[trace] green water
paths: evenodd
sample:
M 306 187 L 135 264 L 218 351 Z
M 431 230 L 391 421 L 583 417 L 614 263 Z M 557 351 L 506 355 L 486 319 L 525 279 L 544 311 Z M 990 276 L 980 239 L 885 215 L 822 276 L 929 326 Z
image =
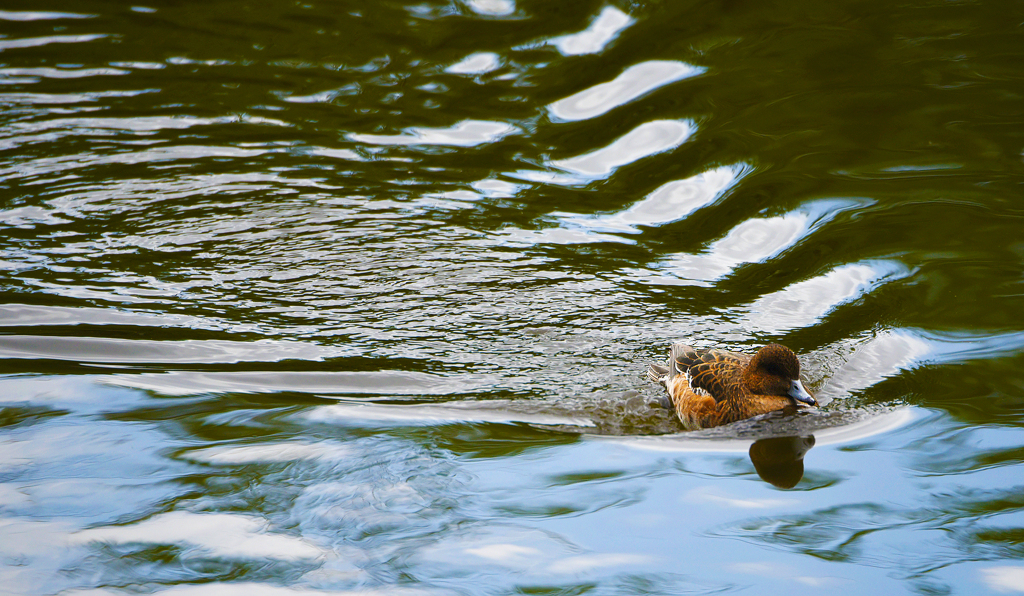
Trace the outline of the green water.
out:
M 1024 322 L 1024 8 L 1018 3 L 531 2 L 507 0 L 432 2 L 32 2 L 0 6 L 0 593 L 17 595 L 640 594 L 972 594 L 1024 592 Z M 795 349 L 820 409 L 685 433 L 644 373 L 679 340 L 743 351 L 774 341 Z

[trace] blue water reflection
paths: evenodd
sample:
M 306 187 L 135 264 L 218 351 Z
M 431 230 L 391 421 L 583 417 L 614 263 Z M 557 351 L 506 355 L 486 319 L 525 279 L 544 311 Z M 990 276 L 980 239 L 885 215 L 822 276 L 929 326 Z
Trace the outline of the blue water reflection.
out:
M 1021 487 L 1024 335 L 1019 319 L 1024 246 L 1020 242 L 1020 17 L 1012 6 L 980 3 L 853 4 L 659 3 L 576 4 L 499 0 L 253 4 L 226 1 L 145 6 L 26 4 L 0 10 L 0 331 L 0 592 L 28 596 L 422 594 L 959 593 L 1024 591 Z M 769 341 L 791 345 L 821 406 L 686 433 L 643 372 L 679 340 L 749 353 Z

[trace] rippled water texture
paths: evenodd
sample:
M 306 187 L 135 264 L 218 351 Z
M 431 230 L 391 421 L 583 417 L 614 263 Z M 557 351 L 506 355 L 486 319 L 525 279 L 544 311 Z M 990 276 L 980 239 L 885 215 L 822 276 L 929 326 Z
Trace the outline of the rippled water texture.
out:
M 116 3 L 10 0 L 0 12 L 0 593 L 17 595 L 622 594 L 972 594 L 1024 592 L 1024 286 L 1024 8 L 1008 2 L 548 2 L 517 0 Z M 776 341 L 794 348 L 822 407 L 687 434 L 644 375 L 679 340 L 743 351 Z

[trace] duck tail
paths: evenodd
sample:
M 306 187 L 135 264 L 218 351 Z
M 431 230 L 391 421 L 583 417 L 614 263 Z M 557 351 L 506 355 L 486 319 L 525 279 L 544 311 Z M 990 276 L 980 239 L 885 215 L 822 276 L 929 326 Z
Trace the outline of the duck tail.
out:
M 651 363 L 647 371 L 647 377 L 651 382 L 660 383 L 664 383 L 667 378 L 669 370 L 666 365 Z
M 676 343 L 671 346 L 669 363 L 675 362 L 678 363 L 677 367 L 681 367 L 681 370 L 685 370 L 692 366 L 701 362 L 705 350 L 698 350 L 689 345 L 681 343 Z

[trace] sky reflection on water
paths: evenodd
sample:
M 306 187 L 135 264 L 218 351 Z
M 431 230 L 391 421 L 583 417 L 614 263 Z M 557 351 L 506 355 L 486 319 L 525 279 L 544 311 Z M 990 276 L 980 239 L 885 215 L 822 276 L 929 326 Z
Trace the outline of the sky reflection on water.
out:
M 230 0 L 209 4 L 132 6 L 19 4 L 0 10 L 0 285 L 0 591 L 29 595 L 596 594 L 757 593 L 1006 593 L 1024 591 L 1021 482 L 1021 250 L 1020 10 L 1005 5 L 912 3 L 904 5 L 568 4 L 505 0 L 251 5 Z M 643 372 L 676 341 L 746 351 L 773 341 L 793 347 L 821 406 L 687 434 Z

